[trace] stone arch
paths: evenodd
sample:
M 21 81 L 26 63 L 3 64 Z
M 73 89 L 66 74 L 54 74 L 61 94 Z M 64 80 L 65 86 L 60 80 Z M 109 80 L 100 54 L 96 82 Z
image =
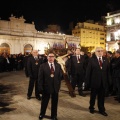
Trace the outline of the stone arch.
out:
M 1 43 L 0 46 L 0 53 L 5 53 L 10 54 L 10 45 L 7 43 Z
M 31 53 L 32 49 L 33 51 L 33 46 L 30 44 L 25 44 L 24 47 L 24 54 L 27 53 Z

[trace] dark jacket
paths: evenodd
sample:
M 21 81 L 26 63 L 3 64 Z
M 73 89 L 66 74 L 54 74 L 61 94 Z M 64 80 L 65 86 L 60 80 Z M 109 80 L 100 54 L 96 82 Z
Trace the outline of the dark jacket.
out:
M 95 56 L 91 58 L 90 58 L 86 71 L 86 73 L 85 82 L 88 87 L 88 85 L 92 88 L 99 88 L 101 85 L 102 82 L 104 89 L 106 86 L 107 85 L 108 85 L 110 81 L 110 76 L 109 63 L 107 58 L 106 57 L 102 57 L 103 62 L 102 65 L 102 70 L 100 67 L 98 60 L 96 56 Z
M 41 62 L 41 60 L 39 59 L 36 61 L 33 56 L 32 56 L 28 58 L 27 67 L 28 72 L 28 76 L 34 79 L 37 79 L 38 77 L 38 73 Z
M 113 73 L 113 77 L 116 78 L 120 77 L 120 57 L 116 58 L 117 59 L 113 62 L 115 63 L 112 63 Z
M 50 74 L 51 76 L 50 68 L 48 62 L 44 63 L 40 66 L 38 77 L 38 88 L 40 92 L 43 91 L 47 93 L 53 93 L 55 89 L 56 94 L 58 92 L 59 92 L 61 82 L 62 78 L 62 72 L 60 64 L 59 64 L 56 62 L 54 62 L 55 68 L 54 78 L 51 77 Z
M 72 60 L 68 62 L 72 62 L 70 64 L 70 68 L 69 69 L 71 70 L 69 70 L 72 76 L 76 75 L 77 74 L 81 75 L 81 77 L 84 77 L 85 73 L 85 57 L 82 55 L 80 55 L 80 63 L 77 63 L 77 57 L 76 56 L 72 56 L 71 59 Z

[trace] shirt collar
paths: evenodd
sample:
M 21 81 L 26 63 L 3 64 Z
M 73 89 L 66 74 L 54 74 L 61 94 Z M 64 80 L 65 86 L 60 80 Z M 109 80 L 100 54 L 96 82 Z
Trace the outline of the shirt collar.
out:
M 100 57 L 101 59 L 102 61 L 102 57 L 103 56 L 99 57 L 97 56 L 98 61 Z
M 54 62 L 50 63 L 48 60 L 48 64 L 51 65 L 51 64 L 54 65 Z

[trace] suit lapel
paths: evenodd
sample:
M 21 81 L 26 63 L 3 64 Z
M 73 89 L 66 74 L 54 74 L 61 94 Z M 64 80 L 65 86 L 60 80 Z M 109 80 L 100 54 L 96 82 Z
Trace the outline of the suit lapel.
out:
M 105 63 L 105 59 L 106 58 L 102 57 L 103 62 L 102 63 L 102 70 L 104 68 L 106 61 Z
M 57 63 L 54 62 L 55 68 L 55 77 L 56 75 L 58 70 Z
M 74 61 L 76 64 L 77 60 L 77 56 L 74 56 Z
M 34 56 L 32 56 L 32 61 L 35 62 Z
M 46 62 L 46 68 L 50 75 L 50 68 L 48 62 Z
M 95 61 L 96 65 L 100 68 L 99 62 L 97 58 L 98 57 L 95 57 Z

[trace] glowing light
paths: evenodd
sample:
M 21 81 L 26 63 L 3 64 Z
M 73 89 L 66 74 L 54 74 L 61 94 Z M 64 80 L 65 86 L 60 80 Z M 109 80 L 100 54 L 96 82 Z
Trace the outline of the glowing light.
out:
M 47 49 L 47 44 L 43 42 L 44 43 L 41 43 L 37 44 L 37 49 L 39 49 L 39 54 L 44 54 L 45 52 L 46 47 Z
M 118 43 L 117 42 L 115 43 L 113 48 L 116 50 L 119 49 Z
M 48 42 L 47 47 L 49 50 L 50 48 L 50 44 Z
M 116 30 L 118 31 L 114 32 L 115 40 L 119 40 L 120 38 L 120 30 Z
M 117 23 L 115 24 L 120 23 L 120 18 L 115 18 L 115 23 Z
M 112 25 L 112 23 L 111 19 L 108 19 L 107 21 L 107 25 Z
M 67 50 L 68 46 L 68 43 L 66 42 L 65 47 Z
M 110 37 L 110 35 L 107 35 L 107 39 L 105 40 L 110 41 L 111 40 Z

